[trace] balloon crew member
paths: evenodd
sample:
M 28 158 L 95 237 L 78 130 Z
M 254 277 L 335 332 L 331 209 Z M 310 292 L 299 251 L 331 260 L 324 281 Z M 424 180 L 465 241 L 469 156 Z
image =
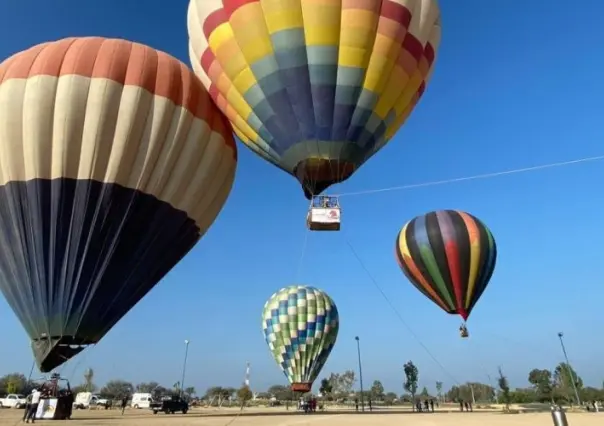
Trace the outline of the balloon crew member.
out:
M 65 396 L 65 406 L 66 404 L 65 411 L 65 418 L 71 420 L 73 409 L 74 400 L 75 400 L 73 392 L 71 390 L 67 390 Z
M 31 396 L 31 402 L 25 422 L 29 423 L 31 419 L 31 423 L 35 423 L 35 418 L 40 400 L 41 396 L 41 392 L 36 388 L 33 389 Z
M 126 395 L 125 394 L 122 398 L 121 403 L 122 415 L 124 415 L 125 410 L 127 406 L 128 400 L 128 396 Z
M 32 398 L 33 390 L 26 398 L 26 403 L 25 410 L 23 414 L 23 421 L 25 422 L 28 415 L 32 400 Z

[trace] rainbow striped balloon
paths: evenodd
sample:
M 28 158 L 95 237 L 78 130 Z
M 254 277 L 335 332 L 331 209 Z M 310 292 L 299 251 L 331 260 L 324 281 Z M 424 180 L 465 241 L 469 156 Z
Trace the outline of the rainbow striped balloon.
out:
M 388 142 L 406 120 L 423 94 L 432 70 L 441 35 L 440 11 L 436 0 L 191 0 L 188 13 L 188 25 L 191 61 L 194 69 L 219 107 L 233 124 L 236 135 L 256 153 L 294 176 L 300 181 L 307 197 L 318 194 L 331 185 L 344 180 Z
M 413 219 L 404 226 L 398 235 L 395 250 L 397 260 L 404 273 L 414 286 L 427 297 L 448 313 L 461 315 L 465 322 L 485 290 L 494 271 L 497 255 L 496 243 L 491 232 L 480 220 L 465 212 L 450 210 L 442 210 L 428 213 Z

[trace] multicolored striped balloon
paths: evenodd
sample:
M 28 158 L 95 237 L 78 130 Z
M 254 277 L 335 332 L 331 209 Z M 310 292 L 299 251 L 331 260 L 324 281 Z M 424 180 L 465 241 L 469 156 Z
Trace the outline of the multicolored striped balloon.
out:
M 189 0 L 188 23 L 191 61 L 194 69 L 220 108 L 233 124 L 236 135 L 257 154 L 296 177 L 302 185 L 307 197 L 318 194 L 331 185 L 346 179 L 389 141 L 409 116 L 422 95 L 430 77 L 441 37 L 440 11 L 436 0 Z
M 291 286 L 282 289 L 271 296 L 264 306 L 262 317 L 262 325 L 265 338 L 276 361 L 291 384 L 292 390 L 300 392 L 309 392 L 335 344 L 339 328 L 339 317 L 337 307 L 331 298 L 323 291 L 313 287 L 303 286 Z
M 450 210 L 441 210 L 419 216 L 404 225 L 397 238 L 395 252 L 397 260 L 405 275 L 418 290 L 449 314 L 459 314 L 465 321 L 485 290 L 493 273 L 496 264 L 497 250 L 494 238 L 490 231 L 480 220 L 465 212 Z
M 5 60 L 0 66 L 0 289 L 30 337 L 40 371 L 49 372 L 77 354 L 87 345 L 97 343 L 198 242 L 218 216 L 231 190 L 237 162 L 236 147 L 231 128 L 193 72 L 177 59 L 149 47 L 123 40 L 96 38 L 72 38 L 36 45 Z

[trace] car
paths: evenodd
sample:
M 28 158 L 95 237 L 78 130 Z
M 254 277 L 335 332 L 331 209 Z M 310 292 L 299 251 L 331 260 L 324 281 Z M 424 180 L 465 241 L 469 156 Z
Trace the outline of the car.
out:
M 0 398 L 0 408 L 17 408 L 15 409 L 25 408 L 26 404 L 26 400 L 25 396 L 18 394 L 9 394 L 4 397 Z
M 173 396 L 164 397 L 159 401 L 154 401 L 150 404 L 150 408 L 153 412 L 153 414 L 157 414 L 161 411 L 167 414 L 173 414 L 176 412 L 181 412 L 184 414 L 188 413 L 189 406 L 187 401 L 177 395 L 171 395 Z

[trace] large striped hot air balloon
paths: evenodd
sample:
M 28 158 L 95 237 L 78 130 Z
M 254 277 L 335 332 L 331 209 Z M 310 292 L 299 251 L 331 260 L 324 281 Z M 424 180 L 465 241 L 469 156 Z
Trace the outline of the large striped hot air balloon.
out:
M 323 291 L 313 287 L 305 286 L 291 286 L 282 289 L 271 296 L 264 306 L 262 317 L 262 325 L 265 338 L 273 356 L 290 383 L 293 391 L 302 392 L 309 392 L 335 344 L 339 329 L 339 317 L 337 307 L 331 298 Z
M 72 38 L 38 45 L 6 59 L 0 67 L 0 289 L 31 339 L 34 355 L 42 372 L 50 371 L 80 352 L 87 345 L 97 343 L 197 242 L 217 217 L 232 188 L 236 165 L 236 150 L 230 127 L 197 78 L 184 64 L 164 53 L 133 42 L 97 38 Z
M 345 180 L 390 140 L 409 116 L 424 92 L 432 71 L 441 36 L 440 11 L 436 0 L 190 0 L 188 20 L 191 59 L 194 70 L 233 125 L 236 135 L 256 153 L 298 179 L 307 197 L 319 194 L 331 185 Z
M 497 250 L 494 238 L 490 231 L 480 220 L 465 212 L 450 210 L 440 210 L 416 217 L 404 225 L 397 238 L 395 248 L 396 258 L 405 275 L 416 288 L 447 313 L 460 315 L 465 322 L 486 288 L 496 266 Z M 467 329 L 462 324 L 462 337 L 467 337 Z

